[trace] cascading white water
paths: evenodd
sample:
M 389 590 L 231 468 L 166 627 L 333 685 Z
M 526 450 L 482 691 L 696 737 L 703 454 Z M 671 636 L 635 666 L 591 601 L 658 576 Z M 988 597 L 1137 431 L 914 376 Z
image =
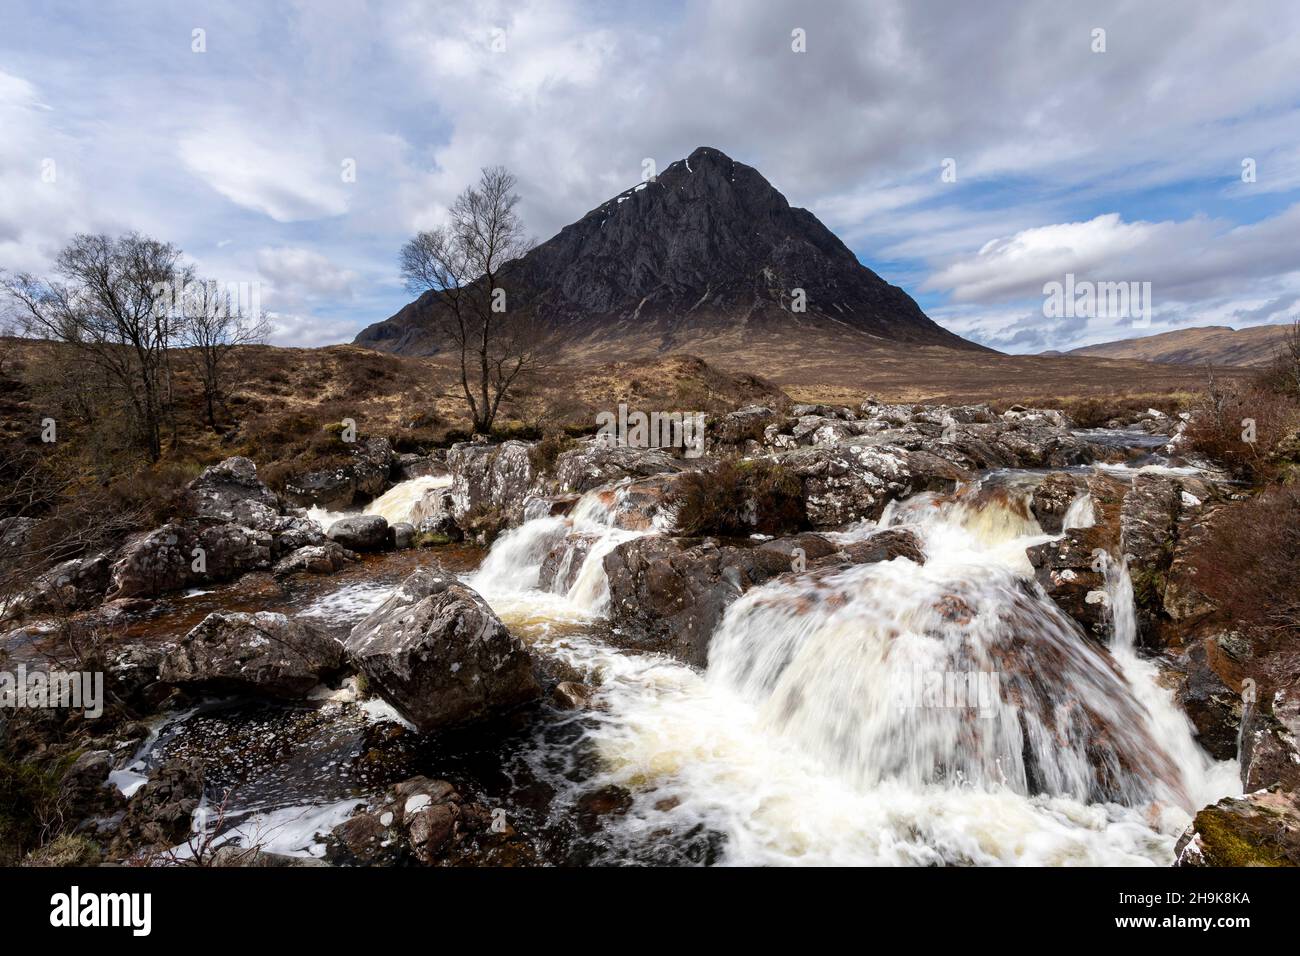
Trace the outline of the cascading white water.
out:
M 687 834 L 697 828 L 724 834 L 724 863 L 1166 863 L 1188 811 L 1234 790 L 1234 768 L 1208 760 L 1194 743 L 1189 723 L 1157 681 L 1156 669 L 1131 651 L 1131 587 L 1120 573 L 1112 581 L 1117 640 L 1109 651 L 1088 639 L 1034 585 L 1025 547 L 1050 539 L 1027 512 L 1023 493 L 975 486 L 950 499 L 925 494 L 890 507 L 877 526 L 863 526 L 845 536 L 861 536 L 884 526 L 908 527 L 920 537 L 928 560 L 920 566 L 906 559 L 780 580 L 751 591 L 731 606 L 713 638 L 705 674 L 661 657 L 629 657 L 590 641 L 581 651 L 588 668 L 603 674 L 600 718 L 589 732 L 605 768 L 601 781 L 626 787 L 635 794 L 632 810 L 612 829 L 611 838 L 635 846 L 651 832 Z M 1080 504 L 1071 508 L 1070 523 L 1090 523 Z
M 383 516 L 390 524 L 412 521 L 414 510 L 427 491 L 449 487 L 452 481 L 450 475 L 439 476 L 421 476 L 398 483 L 359 511 L 351 512 L 335 512 L 319 507 L 308 508 L 307 515 L 326 529 L 337 520 L 358 514 Z
M 576 502 L 569 517 L 534 517 L 501 536 L 469 583 L 503 613 L 499 605 L 521 602 L 536 603 L 539 581 L 548 557 L 554 555 L 545 591 L 562 599 L 568 613 L 587 617 L 603 614 L 608 602 L 608 587 L 603 568 L 603 557 L 621 543 L 657 531 L 656 525 L 629 528 L 626 518 L 626 485 L 589 491 Z

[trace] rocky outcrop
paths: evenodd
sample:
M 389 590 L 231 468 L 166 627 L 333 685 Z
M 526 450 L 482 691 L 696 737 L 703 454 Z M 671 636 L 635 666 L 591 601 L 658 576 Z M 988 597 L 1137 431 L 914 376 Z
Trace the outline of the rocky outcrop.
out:
M 353 663 L 368 677 L 373 687 L 420 731 L 427 732 L 499 714 L 537 697 L 540 693 L 527 650 L 476 592 L 439 570 L 424 568 L 411 575 L 382 605 L 354 627 L 345 647 Z
M 579 493 L 628 479 L 647 478 L 658 475 L 678 473 L 689 467 L 699 467 L 700 460 L 679 459 L 661 449 L 641 449 L 592 441 L 561 453 L 557 458 L 553 471 L 553 485 L 558 493 Z
M 477 442 L 458 443 L 447 451 L 447 463 L 453 480 L 449 490 L 452 515 L 459 523 L 475 512 L 494 511 L 501 513 L 503 525 L 515 524 L 522 520 L 524 503 L 535 479 L 529 452 L 531 447 L 524 442 L 512 440 L 496 445 Z
M 671 654 L 694 666 L 707 664 L 708 643 L 728 606 L 746 591 L 784 574 L 818 570 L 903 557 L 923 562 L 920 546 L 910 531 L 892 529 L 840 548 L 821 535 L 807 534 L 767 542 L 758 547 L 721 544 L 715 540 L 646 536 L 621 544 L 602 559 L 610 593 L 609 617 L 620 641 L 639 647 Z M 803 551 L 796 559 L 795 548 Z
M 207 468 L 188 485 L 186 493 L 191 512 L 197 517 L 228 523 L 233 523 L 256 527 L 261 516 L 268 512 L 273 516 L 281 512 L 280 500 L 257 476 L 256 466 L 249 458 L 233 457 Z
M 339 642 L 309 625 L 277 613 L 214 612 L 206 617 L 163 660 L 159 672 L 160 680 L 200 692 L 264 695 L 287 699 L 298 699 L 341 668 L 343 653 Z
M 313 545 L 300 548 L 280 560 L 273 569 L 275 577 L 282 577 L 297 573 L 321 574 L 325 575 L 332 574 L 357 561 L 359 555 L 334 541 L 329 541 L 321 545 Z
M 390 482 L 397 460 L 388 439 L 375 436 L 342 447 L 348 448 L 349 459 L 335 467 L 313 471 L 292 478 L 285 484 L 284 495 L 294 503 L 303 507 L 316 506 L 336 511 L 362 505 L 384 492 Z
M 1112 626 L 1106 602 L 1104 563 L 1110 560 L 1106 530 L 1101 527 L 1070 529 L 1059 539 L 1030 547 L 1025 551 L 1035 572 L 1035 579 L 1050 598 L 1090 636 L 1102 644 L 1109 643 Z
M 206 527 L 192 523 L 173 522 L 132 539 L 123 549 L 111 572 L 109 598 L 149 597 L 183 588 L 223 582 L 249 571 L 269 568 L 272 557 L 272 536 L 269 532 L 252 530 L 238 525 L 210 525 Z
M 1045 476 L 1034 489 L 1031 499 L 1030 509 L 1043 531 L 1049 534 L 1058 534 L 1062 532 L 1064 519 L 1072 504 L 1086 489 L 1082 480 L 1067 473 L 1057 472 Z
M 1198 812 L 1192 824 L 1179 840 L 1175 850 L 1177 867 L 1241 867 L 1248 866 L 1289 867 L 1300 866 L 1300 797 L 1294 792 L 1275 787 L 1238 798 L 1226 798 Z
M 199 760 L 172 760 L 150 774 L 150 778 L 129 800 L 125 817 L 114 838 L 109 854 L 122 857 L 137 850 L 159 852 L 166 851 L 184 841 L 191 831 L 192 816 L 199 804 L 203 791 L 203 770 Z
M 0 608 L 0 617 L 16 617 L 21 615 L 79 610 L 89 607 L 102 598 L 110 582 L 111 563 L 107 554 L 98 554 L 64 561 L 36 577 L 30 585 L 12 601 Z
M 359 515 L 341 519 L 331 524 L 326 534 L 331 541 L 351 551 L 358 552 L 375 552 L 384 550 L 391 545 L 388 521 L 380 515 Z

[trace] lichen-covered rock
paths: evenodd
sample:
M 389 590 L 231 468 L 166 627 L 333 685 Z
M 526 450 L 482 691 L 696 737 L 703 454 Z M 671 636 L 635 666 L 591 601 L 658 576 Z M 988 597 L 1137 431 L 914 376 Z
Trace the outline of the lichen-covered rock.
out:
M 375 690 L 423 733 L 492 716 L 532 700 L 540 694 L 528 652 L 477 593 L 438 569 L 423 568 L 408 577 L 381 606 L 354 627 L 345 647 L 352 661 L 367 677 Z
M 280 560 L 273 569 L 274 576 L 281 577 L 296 573 L 325 574 L 332 574 L 357 561 L 358 555 L 333 540 L 320 545 L 312 545 L 300 548 Z
M 449 490 L 452 514 L 459 523 L 471 513 L 490 510 L 501 513 L 507 526 L 522 521 L 524 504 L 535 479 L 530 454 L 530 446 L 522 441 L 511 440 L 496 445 L 477 442 L 458 443 L 447 451 L 447 463 L 453 480 Z
M 331 524 L 326 534 L 330 540 L 349 550 L 357 552 L 375 552 L 384 550 L 390 545 L 390 529 L 386 519 L 377 515 L 358 515 L 341 519 Z
M 1287 867 L 1300 866 L 1300 797 L 1294 792 L 1275 787 L 1238 797 L 1226 798 L 1198 812 L 1192 824 L 1179 840 L 1175 850 L 1177 867 L 1244 867 L 1248 866 Z
M 553 471 L 553 481 L 556 491 L 562 493 L 583 492 L 630 478 L 647 478 L 657 475 L 674 473 L 700 465 L 700 459 L 680 459 L 661 449 L 646 449 L 607 444 L 593 441 L 561 453 L 557 458 Z
M 1068 530 L 1061 538 L 1027 548 L 1026 553 L 1035 571 L 1035 579 L 1051 599 L 1090 636 L 1102 643 L 1108 643 L 1112 627 L 1106 601 L 1104 567 L 1108 558 L 1106 529 L 1095 526 Z
M 411 522 L 398 522 L 391 526 L 393 548 L 406 549 L 413 546 L 417 530 Z
M 158 676 L 165 682 L 204 692 L 257 694 L 287 699 L 298 699 L 341 668 L 343 653 L 339 643 L 313 626 L 273 612 L 243 613 L 210 613 L 163 659 Z
M 20 615 L 79 610 L 90 606 L 102 598 L 110 582 L 111 563 L 107 554 L 99 553 L 62 562 L 36 577 L 28 587 L 7 604 L 0 603 L 0 618 L 15 617 Z
M 270 567 L 272 551 L 271 533 L 228 524 L 202 526 L 191 522 L 173 522 L 129 540 L 112 568 L 108 596 L 112 598 L 149 597 L 191 586 L 201 586 L 226 581 L 249 571 Z
M 187 494 L 193 514 L 201 518 L 256 527 L 269 515 L 274 518 L 281 510 L 278 498 L 257 476 L 256 466 L 250 459 L 243 457 L 231 457 L 206 469 L 188 485 Z

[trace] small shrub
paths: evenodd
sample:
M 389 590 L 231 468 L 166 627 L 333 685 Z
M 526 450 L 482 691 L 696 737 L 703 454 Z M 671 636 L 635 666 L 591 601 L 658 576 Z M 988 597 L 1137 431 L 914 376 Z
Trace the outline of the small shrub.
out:
M 1196 587 L 1219 606 L 1222 617 L 1234 626 L 1261 634 L 1284 635 L 1293 642 L 1300 637 L 1300 515 L 1300 488 L 1274 486 L 1251 498 L 1228 504 L 1215 514 L 1209 533 L 1192 558 Z
M 1253 386 L 1225 385 L 1212 381 L 1194 411 L 1186 432 L 1187 448 L 1221 464 L 1237 478 L 1252 481 L 1265 481 L 1279 471 L 1280 463 L 1275 454 L 1300 426 L 1300 406 L 1283 394 Z M 1244 436 L 1247 420 L 1254 422 L 1255 442 L 1246 441 Z
M 800 478 L 772 461 L 728 458 L 708 469 L 684 474 L 677 484 L 673 502 L 676 512 L 678 533 L 690 536 L 713 534 L 724 536 L 741 536 L 753 533 L 778 534 L 805 529 L 808 525 Z
M 532 470 L 535 475 L 549 474 L 554 467 L 559 455 L 577 445 L 576 441 L 568 435 L 562 432 L 553 432 L 548 434 L 529 449 L 529 457 Z

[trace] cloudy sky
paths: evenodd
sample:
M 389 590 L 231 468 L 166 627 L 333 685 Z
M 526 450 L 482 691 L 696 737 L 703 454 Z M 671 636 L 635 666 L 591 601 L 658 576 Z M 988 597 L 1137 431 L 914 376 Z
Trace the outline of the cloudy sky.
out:
M 703 144 L 758 167 L 793 203 L 813 209 L 872 268 L 913 294 L 932 317 L 962 335 L 1015 353 L 1061 348 L 1192 325 L 1278 323 L 1300 314 L 1300 5 L 1293 2 L 1094 2 L 1082 4 L 891 0 L 826 3 L 711 0 L 681 3 L 481 2 L 75 2 L 4 0 L 0 44 L 0 269 L 41 271 L 73 232 L 135 230 L 174 241 L 209 275 L 231 282 L 258 282 L 282 345 L 340 342 L 404 304 L 395 253 L 411 232 L 432 225 L 482 165 L 503 162 L 519 175 L 527 225 L 541 239 L 639 179 L 646 157 L 662 168 Z M 1125 317 L 1045 319 L 1043 284 L 1073 272 L 1078 280 L 1150 282 L 1155 311 L 1148 328 Z M 791 49 L 794 30 L 804 31 L 806 52 Z

